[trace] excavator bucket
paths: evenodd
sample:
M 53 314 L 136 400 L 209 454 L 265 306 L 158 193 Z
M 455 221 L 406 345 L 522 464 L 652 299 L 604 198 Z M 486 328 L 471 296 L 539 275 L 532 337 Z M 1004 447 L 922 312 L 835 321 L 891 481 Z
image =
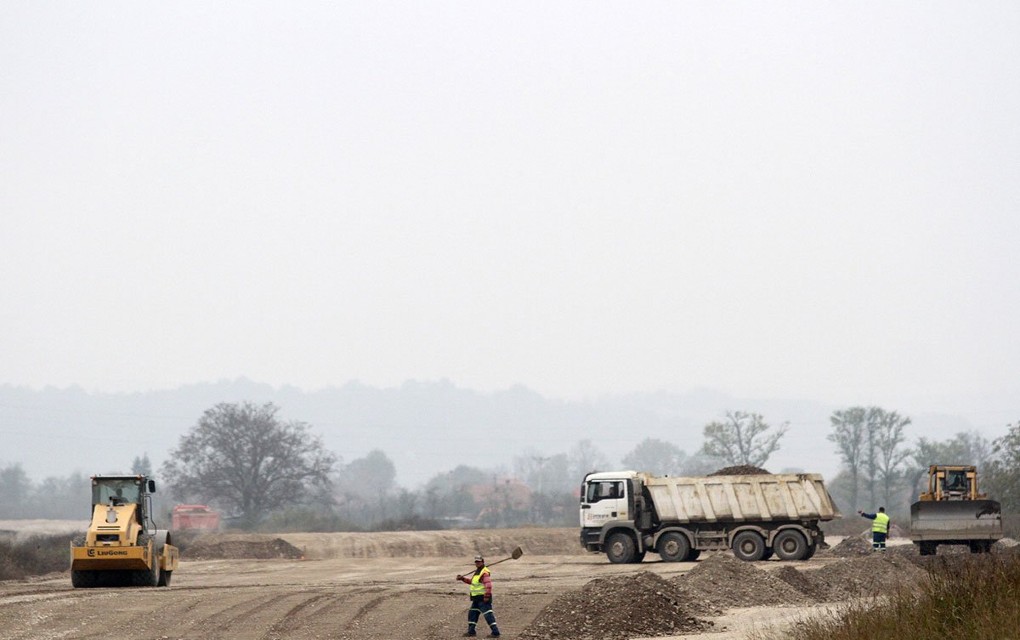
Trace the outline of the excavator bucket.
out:
M 911 539 L 916 542 L 931 541 L 939 541 L 946 543 L 957 541 L 961 544 L 977 540 L 999 540 L 1003 535 L 1000 503 L 993 500 L 964 500 L 960 501 L 916 501 L 911 507 Z

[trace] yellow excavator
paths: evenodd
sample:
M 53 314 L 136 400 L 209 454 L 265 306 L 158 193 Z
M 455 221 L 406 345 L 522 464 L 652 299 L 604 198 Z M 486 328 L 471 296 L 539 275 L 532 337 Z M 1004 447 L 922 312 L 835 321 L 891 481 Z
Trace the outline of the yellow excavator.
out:
M 170 531 L 157 528 L 152 516 L 152 495 L 155 491 L 155 482 L 142 475 L 98 475 L 91 478 L 92 498 L 92 518 L 87 532 L 72 542 L 70 548 L 72 585 L 76 588 L 116 586 L 169 586 L 172 573 L 178 566 L 179 551 L 172 543 Z
M 911 507 L 911 539 L 918 547 L 921 555 L 935 555 L 939 544 L 958 545 L 967 545 L 972 553 L 988 553 L 993 542 L 1003 537 L 1000 503 L 979 492 L 977 468 L 971 465 L 930 465 L 928 473 L 928 487 Z

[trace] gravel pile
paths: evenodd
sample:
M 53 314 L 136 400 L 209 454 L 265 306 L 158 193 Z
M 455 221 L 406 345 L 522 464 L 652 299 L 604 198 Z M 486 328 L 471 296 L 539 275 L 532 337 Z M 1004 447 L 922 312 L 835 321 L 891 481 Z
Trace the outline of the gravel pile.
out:
M 915 588 L 927 579 L 927 572 L 911 559 L 895 553 L 881 552 L 869 556 L 844 559 L 817 570 L 801 572 L 803 577 L 810 581 L 813 596 L 824 601 L 844 600 L 849 598 L 891 594 L 902 588 Z
M 710 610 L 763 605 L 802 604 L 809 601 L 805 594 L 770 572 L 755 567 L 755 563 L 742 561 L 727 553 L 709 556 L 688 572 L 673 579 L 689 596 L 692 601 L 699 603 L 699 610 Z
M 688 594 L 675 584 L 649 572 L 642 572 L 635 575 L 593 579 L 580 589 L 564 593 L 542 610 L 532 622 L 518 637 L 533 640 L 624 640 L 637 636 L 675 635 L 710 630 L 714 623 L 696 617 L 693 613 L 697 608 L 689 602 Z
M 787 564 L 775 571 L 773 575 L 791 586 L 811 600 L 822 602 L 826 601 L 830 590 L 823 580 L 815 580 L 793 566 Z M 815 570 L 815 574 L 820 573 Z
M 845 558 L 873 554 L 873 549 L 870 535 L 866 538 L 860 535 L 848 536 L 844 538 L 841 542 L 827 550 L 828 555 Z

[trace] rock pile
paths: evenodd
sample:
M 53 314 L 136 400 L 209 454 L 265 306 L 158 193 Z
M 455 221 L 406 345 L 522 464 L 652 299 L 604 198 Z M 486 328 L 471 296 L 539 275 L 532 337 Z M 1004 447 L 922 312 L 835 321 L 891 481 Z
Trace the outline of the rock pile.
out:
M 715 623 L 696 617 L 692 611 L 696 609 L 689 601 L 687 592 L 675 584 L 648 571 L 633 575 L 594 579 L 580 589 L 564 593 L 541 611 L 527 628 L 518 636 L 529 640 L 624 640 L 637 636 L 676 635 L 709 630 Z
M 873 554 L 873 549 L 870 534 L 867 538 L 861 535 L 847 536 L 840 542 L 826 552 L 830 555 L 844 558 Z

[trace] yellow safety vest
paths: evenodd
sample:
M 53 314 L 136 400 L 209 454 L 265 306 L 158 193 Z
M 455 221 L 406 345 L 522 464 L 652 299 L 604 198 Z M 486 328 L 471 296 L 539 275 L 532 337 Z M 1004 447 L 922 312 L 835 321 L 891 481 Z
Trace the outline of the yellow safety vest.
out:
M 481 571 L 477 572 L 472 578 L 470 585 L 469 593 L 471 597 L 484 595 L 486 591 L 485 586 L 481 581 L 481 577 L 491 573 L 487 567 L 483 567 Z
M 890 519 L 889 516 L 884 513 L 877 513 L 873 522 L 872 531 L 875 532 L 887 533 Z

